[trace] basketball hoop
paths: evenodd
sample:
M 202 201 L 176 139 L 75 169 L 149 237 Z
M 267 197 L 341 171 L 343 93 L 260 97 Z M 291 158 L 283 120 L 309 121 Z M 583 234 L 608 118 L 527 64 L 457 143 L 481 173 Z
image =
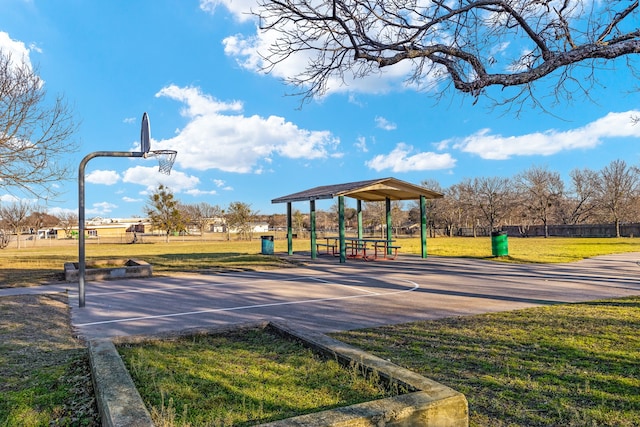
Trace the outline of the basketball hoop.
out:
M 159 172 L 160 172 L 166 175 L 170 175 L 171 170 L 174 164 L 177 153 L 177 151 L 173 150 L 153 150 L 145 154 L 144 158 L 155 157 L 158 159 L 159 168 Z

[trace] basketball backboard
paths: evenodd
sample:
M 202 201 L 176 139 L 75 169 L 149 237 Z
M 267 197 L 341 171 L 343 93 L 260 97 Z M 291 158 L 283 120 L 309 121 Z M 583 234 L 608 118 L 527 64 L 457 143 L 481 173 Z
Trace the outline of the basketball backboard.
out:
M 148 153 L 150 149 L 150 125 L 148 116 L 146 112 L 142 116 L 141 133 L 141 137 L 140 141 L 141 145 L 141 152 L 144 154 Z

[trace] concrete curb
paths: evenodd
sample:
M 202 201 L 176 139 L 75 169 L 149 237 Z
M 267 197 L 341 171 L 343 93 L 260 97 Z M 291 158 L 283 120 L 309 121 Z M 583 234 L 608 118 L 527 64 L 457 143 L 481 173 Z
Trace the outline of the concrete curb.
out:
M 97 404 L 102 421 L 102 425 L 106 427 L 150 427 L 154 426 L 148 411 L 112 341 L 105 339 L 89 341 L 90 362 Z
M 364 373 L 375 373 L 383 380 L 407 389 L 408 393 L 397 396 L 300 416 L 260 425 L 264 427 L 281 427 L 294 426 L 317 427 L 342 426 L 374 427 L 395 426 L 468 427 L 468 405 L 464 395 L 448 387 L 325 335 L 303 327 L 279 320 L 252 322 L 231 326 L 191 329 L 150 336 L 131 336 L 119 337 L 113 340 L 103 339 L 90 341 L 89 346 L 92 372 L 98 405 L 104 426 L 154 426 L 150 416 L 113 343 L 137 343 L 159 339 L 174 339 L 185 336 L 201 334 L 217 334 L 240 329 L 268 329 L 301 343 L 347 366 L 356 366 Z

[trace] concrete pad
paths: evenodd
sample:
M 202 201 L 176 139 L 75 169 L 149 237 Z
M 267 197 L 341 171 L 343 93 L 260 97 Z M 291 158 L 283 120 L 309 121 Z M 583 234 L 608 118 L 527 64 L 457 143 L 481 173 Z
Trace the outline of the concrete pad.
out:
M 293 255 L 296 260 L 306 263 L 304 267 L 255 272 L 240 272 L 205 275 L 199 274 L 86 283 L 86 307 L 78 309 L 77 290 L 71 290 L 72 321 L 79 335 L 87 339 L 148 334 L 192 328 L 228 325 L 262 319 L 279 318 L 294 322 L 321 332 L 330 332 L 421 320 L 517 309 L 527 307 L 636 295 L 640 293 L 640 253 L 598 257 L 570 264 L 509 264 L 473 259 L 401 256 L 393 261 L 367 262 L 350 260 L 340 265 L 336 258 L 328 257 L 311 260 L 303 255 Z

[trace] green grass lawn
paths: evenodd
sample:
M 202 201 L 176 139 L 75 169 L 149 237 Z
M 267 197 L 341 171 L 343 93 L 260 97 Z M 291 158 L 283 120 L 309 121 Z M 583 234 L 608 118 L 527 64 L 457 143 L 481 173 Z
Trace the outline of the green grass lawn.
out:
M 390 395 L 379 382 L 366 377 L 355 367 L 342 367 L 334 360 L 323 360 L 298 343 L 265 330 L 246 330 L 222 335 L 199 335 L 172 340 L 146 342 L 141 344 L 118 345 L 118 349 L 157 425 L 224 426 L 248 426 L 312 412 L 383 398 Z
M 140 258 L 152 264 L 155 274 L 189 271 L 193 272 L 221 269 L 255 269 L 276 268 L 288 265 L 286 239 L 275 240 L 275 252 L 285 256 L 270 256 L 260 255 L 261 243 L 258 238 L 251 241 L 213 241 L 203 242 L 199 240 L 164 243 L 142 244 L 87 244 L 86 261 L 119 258 Z M 450 238 L 440 237 L 428 239 L 428 255 L 494 259 L 501 262 L 546 263 L 571 262 L 599 255 L 629 252 L 640 252 L 640 238 L 604 238 L 600 239 L 580 238 L 509 238 L 509 257 L 492 258 L 490 238 Z M 0 251 L 0 287 L 25 286 L 63 279 L 63 266 L 65 262 L 78 260 L 77 246 L 72 241 L 66 244 L 47 246 L 28 246 L 18 249 L 9 247 Z M 419 238 L 400 238 L 397 243 L 401 246 L 399 253 L 418 255 L 422 253 Z M 294 252 L 310 252 L 310 240 L 294 239 Z
M 451 387 L 465 394 L 469 402 L 471 426 L 576 426 L 610 426 L 627 427 L 640 426 L 640 297 L 627 298 L 534 308 L 507 312 L 421 322 L 340 333 L 335 337 Z

